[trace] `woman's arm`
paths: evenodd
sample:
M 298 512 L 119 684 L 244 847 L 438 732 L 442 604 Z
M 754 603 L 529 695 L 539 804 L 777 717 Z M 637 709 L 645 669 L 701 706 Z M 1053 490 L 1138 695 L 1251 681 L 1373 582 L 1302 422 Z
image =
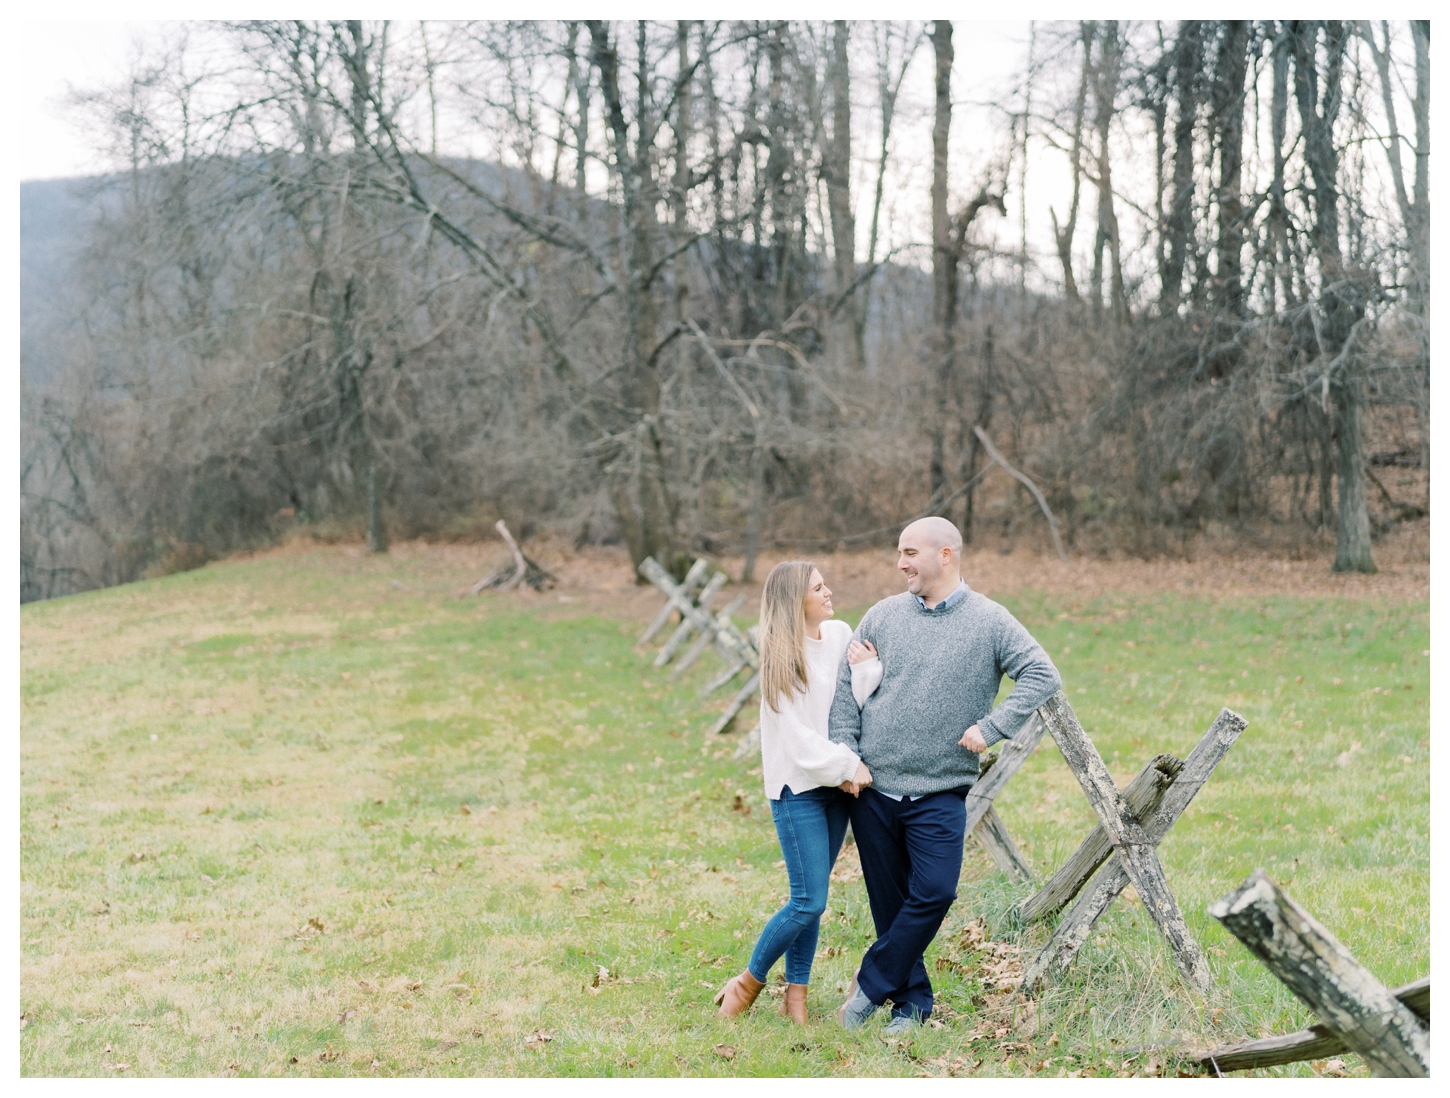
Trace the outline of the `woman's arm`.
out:
M 780 698 L 781 709 L 778 713 L 765 704 L 762 709 L 762 735 L 772 734 L 785 757 L 815 783 L 822 786 L 837 786 L 854 778 L 861 759 L 848 748 L 832 741 L 810 727 L 806 720 L 803 697 L 792 696 Z
M 866 701 L 880 685 L 884 674 L 884 666 L 875 654 L 873 645 L 869 653 L 863 660 L 850 662 L 851 687 L 858 709 L 863 708 Z M 853 642 L 853 650 L 857 642 Z

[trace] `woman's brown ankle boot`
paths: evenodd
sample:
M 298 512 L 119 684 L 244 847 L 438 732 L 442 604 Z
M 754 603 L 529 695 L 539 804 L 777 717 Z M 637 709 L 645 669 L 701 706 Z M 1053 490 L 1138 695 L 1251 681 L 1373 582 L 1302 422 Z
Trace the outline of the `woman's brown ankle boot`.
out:
M 720 1005 L 719 1016 L 726 1018 L 733 1018 L 750 1008 L 764 986 L 762 982 L 755 979 L 747 969 L 727 982 L 715 998 L 715 1002 Z
M 796 1025 L 807 1025 L 807 997 L 808 985 L 802 984 L 786 984 L 785 993 L 780 1010 L 781 1014 L 789 1016 Z

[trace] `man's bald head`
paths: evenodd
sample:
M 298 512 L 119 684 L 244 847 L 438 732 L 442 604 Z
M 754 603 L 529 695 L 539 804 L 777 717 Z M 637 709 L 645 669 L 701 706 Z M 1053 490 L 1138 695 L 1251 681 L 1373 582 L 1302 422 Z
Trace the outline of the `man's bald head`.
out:
M 955 524 L 941 516 L 929 516 L 912 522 L 902 531 L 901 544 L 905 544 L 908 538 L 922 546 L 937 550 L 944 548 L 950 549 L 954 557 L 959 559 L 963 545 L 963 539 Z
M 929 606 L 933 606 L 955 590 L 960 580 L 960 556 L 963 542 L 958 528 L 945 518 L 933 516 L 914 521 L 902 531 L 898 544 L 898 568 L 906 577 L 908 591 L 921 597 Z

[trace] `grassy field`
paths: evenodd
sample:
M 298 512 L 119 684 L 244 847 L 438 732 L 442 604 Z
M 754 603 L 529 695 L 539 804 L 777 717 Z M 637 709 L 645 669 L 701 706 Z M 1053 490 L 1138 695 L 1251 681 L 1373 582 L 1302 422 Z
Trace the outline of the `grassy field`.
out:
M 1176 1066 L 1153 1046 L 1213 1044 L 1303 1026 L 1308 1014 L 1204 910 L 1261 865 L 1391 986 L 1426 974 L 1429 964 L 1428 610 L 1422 602 L 1027 596 L 1007 601 L 1058 662 L 1074 707 L 1121 783 L 1156 751 L 1186 752 L 1225 704 L 1246 716 L 1250 727 L 1161 848 L 1171 884 L 1219 982 L 1207 998 L 1188 993 L 1139 904 L 1118 903 L 1034 1021 L 994 1014 L 1000 966 L 1045 939 L 1045 930 L 1013 931 L 1007 911 L 1029 888 L 1008 882 L 973 845 L 953 910 L 928 959 L 938 990 L 938 1023 L 901 1042 L 884 1041 L 879 1020 L 855 1035 L 839 1031 L 828 1014 L 872 934 L 864 889 L 846 854 L 822 930 L 807 1032 L 792 1029 L 765 1001 L 735 1024 L 715 1020 L 712 992 L 740 967 L 787 884 L 755 760 L 734 760 L 735 736 L 705 741 L 719 694 L 703 702 L 694 688 L 717 669 L 710 657 L 673 685 L 633 650 L 638 624 L 574 615 L 553 600 L 457 599 L 402 589 L 404 563 L 318 551 L 223 566 L 22 608 L 21 859 L 21 1064 L 25 1075 L 766 1075 L 1127 1074 Z M 1051 872 L 1091 827 L 1091 810 L 1048 739 L 998 804 L 1038 873 Z M 976 919 L 995 944 L 974 949 Z

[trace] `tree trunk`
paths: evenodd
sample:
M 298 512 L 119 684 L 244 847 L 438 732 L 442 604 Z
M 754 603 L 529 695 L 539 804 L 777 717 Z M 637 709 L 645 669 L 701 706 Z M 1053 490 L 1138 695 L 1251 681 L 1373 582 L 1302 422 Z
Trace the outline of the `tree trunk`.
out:
M 1104 23 L 1098 66 L 1095 71 L 1094 98 L 1097 147 L 1098 228 L 1095 245 L 1094 282 L 1094 301 L 1100 309 L 1103 271 L 1102 252 L 1106 246 L 1109 260 L 1109 296 L 1111 316 L 1116 325 L 1127 321 L 1127 305 L 1121 259 L 1121 245 L 1114 201 L 1109 140 L 1111 125 L 1116 113 L 1116 100 L 1120 77 L 1123 43 L 1116 20 Z
M 1083 134 L 1087 98 L 1092 67 L 1091 57 L 1097 24 L 1083 21 L 1080 25 L 1080 35 L 1083 52 L 1078 90 L 1074 106 L 1072 140 L 1070 158 L 1072 177 L 1072 196 L 1065 225 L 1060 226 L 1055 211 L 1049 208 L 1056 248 L 1063 273 L 1065 295 L 1071 304 L 1081 306 L 1082 300 L 1074 275 L 1072 249 L 1080 204 L 1082 173 Z
M 634 515 L 621 511 L 620 518 L 635 566 L 650 555 L 670 570 L 676 565 L 672 509 L 666 482 L 660 426 L 660 389 L 654 361 L 658 316 L 653 292 L 654 268 L 655 207 L 659 197 L 653 176 L 653 142 L 656 130 L 648 116 L 649 89 L 648 56 L 641 43 L 639 81 L 640 99 L 636 122 L 638 149 L 632 149 L 621 96 L 618 52 L 609 39 L 606 23 L 589 21 L 595 65 L 598 69 L 612 145 L 614 165 L 620 183 L 626 238 L 623 254 L 627 333 L 621 381 L 620 403 L 636 421 L 635 460 L 609 462 L 612 477 L 627 473 L 634 489 L 616 484 L 610 491 L 616 505 L 632 502 L 638 509 Z
M 692 23 L 683 19 L 677 23 L 677 63 L 680 73 L 674 125 L 674 168 L 671 192 L 672 225 L 676 255 L 673 265 L 675 320 L 682 325 L 688 313 L 688 281 L 689 259 L 686 247 L 690 232 L 688 221 L 688 199 L 690 187 L 689 144 L 692 133 L 693 80 L 684 76 L 690 69 L 688 42 Z M 682 341 L 681 355 L 688 355 L 688 341 Z
M 755 566 L 763 517 L 765 488 L 764 479 L 765 449 L 758 437 L 750 455 L 751 488 L 750 507 L 747 522 L 747 537 L 742 579 L 743 583 L 753 583 Z
M 1296 301 L 1293 282 L 1293 267 L 1289 247 L 1289 224 L 1286 203 L 1286 149 L 1289 65 L 1292 49 L 1288 32 L 1282 24 L 1272 43 L 1271 139 L 1273 154 L 1273 173 L 1268 195 L 1269 208 L 1266 233 L 1268 266 L 1271 272 L 1270 287 L 1271 304 L 1281 299 L 1285 308 L 1292 307 Z M 1275 281 L 1278 285 L 1277 294 L 1274 290 Z
M 791 146 L 792 127 L 786 103 L 785 42 L 786 27 L 777 21 L 771 27 L 765 46 L 768 65 L 767 108 L 768 155 L 765 172 L 770 214 L 771 252 L 776 293 L 768 325 L 778 330 L 793 311 L 800 298 L 799 287 L 801 275 L 796 266 L 796 225 L 794 193 L 798 185 L 794 151 Z
M 1165 226 L 1167 241 L 1165 265 L 1161 273 L 1160 314 L 1166 316 L 1175 313 L 1182 299 L 1182 281 L 1190 245 L 1193 222 L 1194 168 L 1193 149 L 1203 57 L 1203 25 L 1201 21 L 1185 20 L 1180 25 L 1174 51 L 1173 80 L 1177 93 L 1178 110 L 1174 130 L 1173 194 Z
M 938 500 L 944 496 L 946 409 L 954 356 L 954 333 L 952 328 L 956 258 L 952 244 L 950 218 L 948 212 L 948 154 L 951 117 L 951 71 L 954 58 L 951 21 L 936 20 L 931 35 L 935 58 L 935 94 L 931 199 L 933 258 L 933 332 L 928 341 L 935 360 L 934 376 L 936 384 L 929 481 L 932 500 Z
M 383 518 L 377 482 L 376 457 L 369 446 L 366 469 L 367 533 L 368 551 L 375 553 L 384 553 L 388 551 L 388 538 Z
M 1347 344 L 1364 309 L 1363 290 L 1344 269 L 1339 238 L 1339 159 L 1333 131 L 1342 100 L 1341 78 L 1349 27 L 1341 21 L 1297 21 L 1289 25 L 1294 44 L 1295 94 L 1299 109 L 1305 161 L 1313 181 L 1314 211 L 1314 240 L 1320 271 L 1319 307 L 1323 318 L 1317 330 L 1320 358 L 1328 375 L 1335 420 L 1339 516 L 1335 571 L 1376 572 L 1371 554 L 1363 465 L 1361 357 Z M 1324 67 L 1322 81 L 1318 66 L 1321 32 Z
M 1365 454 L 1363 445 L 1361 384 L 1357 371 L 1352 371 L 1340 385 L 1332 386 L 1336 423 L 1336 445 L 1338 496 L 1337 547 L 1334 572 L 1377 572 L 1371 553 L 1371 540 L 1365 488 Z
M 856 278 L 855 247 L 855 224 L 850 193 L 851 127 L 850 76 L 848 49 L 850 23 L 838 19 L 833 25 L 832 48 L 828 65 L 832 105 L 832 132 L 823 150 L 822 171 L 827 191 L 832 237 L 834 268 L 834 289 L 837 313 L 832 322 L 837 342 L 843 346 L 845 360 L 851 368 L 859 369 L 865 359 L 861 341 L 862 331 L 858 321 L 858 295 L 853 291 Z
M 586 185 L 586 173 L 592 85 L 592 67 L 587 63 L 580 66 L 575 82 L 576 110 L 573 127 L 575 149 L 574 182 L 576 215 L 580 223 L 585 223 L 589 212 Z
M 963 428 L 967 438 L 967 447 L 961 475 L 966 488 L 961 529 L 964 544 L 972 544 L 974 540 L 974 506 L 976 486 L 972 483 L 977 475 L 977 467 L 980 454 L 980 442 L 974 431 L 967 430 L 964 423 Z M 983 349 L 983 366 L 978 392 L 977 411 L 974 423 L 984 429 L 989 431 L 994 407 L 995 384 L 994 373 L 994 338 L 993 327 L 989 323 L 986 327 Z
M 1243 313 L 1242 272 L 1242 255 L 1244 243 L 1244 208 L 1242 198 L 1243 129 L 1249 40 L 1251 24 L 1246 21 L 1230 21 L 1225 24 L 1221 46 L 1215 67 L 1214 112 L 1219 138 L 1218 224 L 1216 296 L 1226 310 L 1236 316 Z

